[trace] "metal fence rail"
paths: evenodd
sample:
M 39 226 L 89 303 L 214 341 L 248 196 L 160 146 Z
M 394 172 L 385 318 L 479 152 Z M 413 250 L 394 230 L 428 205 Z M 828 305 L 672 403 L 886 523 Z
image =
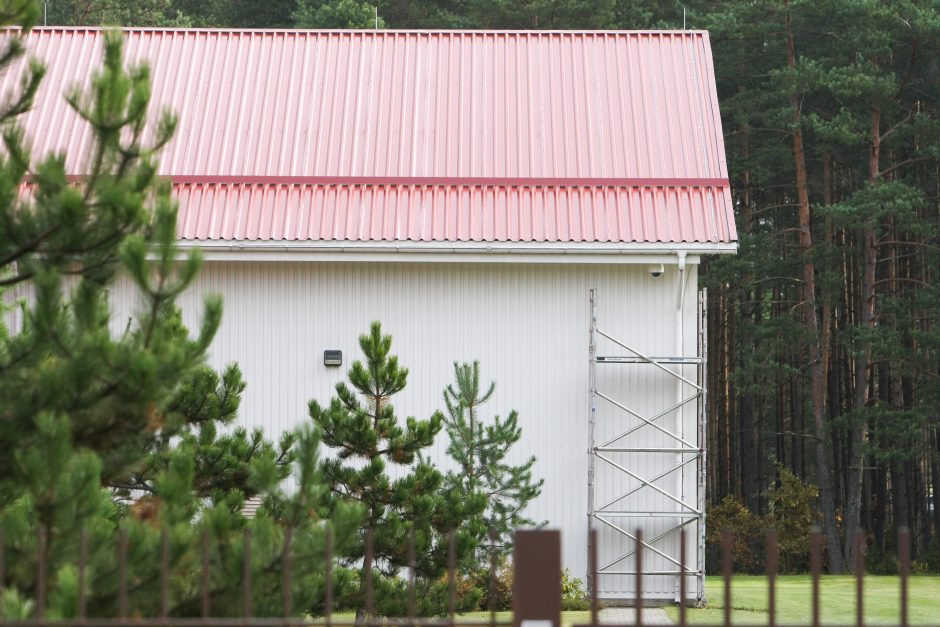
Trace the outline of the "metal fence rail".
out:
M 721 565 L 723 592 L 723 626 L 758 627 L 732 621 L 733 598 L 732 583 L 734 572 L 734 534 L 725 530 L 722 535 Z M 823 559 L 823 537 L 819 529 L 813 529 L 810 533 L 811 614 L 811 627 L 820 627 L 822 598 L 820 588 Z M 909 602 L 908 581 L 911 570 L 910 547 L 910 531 L 902 527 L 897 534 L 898 553 L 899 596 L 900 600 L 898 626 L 909 627 Z M 782 627 L 786 625 L 777 622 L 777 602 L 776 587 L 778 571 L 778 538 L 775 530 L 769 529 L 765 535 L 766 573 L 768 589 L 768 613 L 767 622 L 759 626 Z M 865 535 L 860 529 L 854 538 L 856 561 L 854 566 L 856 611 L 853 623 L 846 623 L 840 627 L 866 627 L 864 616 Z M 635 621 L 630 625 L 643 625 L 644 602 L 642 592 L 642 576 L 637 576 L 636 583 Z M 637 572 L 643 572 L 642 551 L 642 530 L 637 530 L 635 568 Z M 689 623 L 687 603 L 678 603 L 678 618 L 680 627 L 686 627 Z M 591 606 L 591 627 L 599 624 L 599 604 L 595 594 Z M 679 557 L 680 567 L 684 569 L 686 562 L 686 545 L 683 537 Z M 597 553 L 592 550 L 590 557 L 591 572 L 597 573 Z M 680 578 L 681 599 L 686 599 L 686 576 Z M 936 624 L 940 625 L 940 616 L 936 616 Z
M 335 600 L 333 581 L 333 565 L 336 559 L 331 533 L 327 529 L 324 551 L 324 577 L 323 616 L 309 617 L 303 609 L 294 607 L 293 597 L 294 581 L 292 530 L 288 526 L 285 530 L 280 560 L 282 583 L 281 616 L 254 616 L 252 604 L 254 593 L 252 578 L 252 535 L 250 529 L 245 529 L 243 538 L 241 591 L 242 603 L 240 617 L 211 616 L 211 580 L 210 537 L 207 530 L 202 532 L 199 574 L 200 616 L 174 616 L 170 608 L 171 573 L 168 531 L 164 527 L 161 538 L 159 572 L 159 611 L 157 616 L 141 617 L 130 603 L 128 571 L 128 538 L 126 530 L 119 530 L 115 543 L 118 585 L 114 617 L 91 617 L 87 610 L 88 537 L 83 529 L 78 535 L 78 610 L 76 618 L 54 619 L 47 617 L 48 561 L 46 533 L 38 533 L 35 561 L 34 616 L 28 619 L 0 619 L 0 627 L 48 627 L 78 624 L 88 627 L 152 626 L 181 627 L 200 625 L 216 627 L 239 626 L 272 627 L 302 625 L 314 625 L 326 627 L 432 627 L 437 626 L 510 627 L 513 622 L 498 618 L 494 604 L 497 570 L 497 559 L 492 537 L 489 570 L 489 620 L 470 620 L 457 617 L 457 574 L 455 533 L 448 535 L 447 579 L 447 617 L 421 617 L 416 614 L 415 539 L 413 535 L 408 538 L 407 616 L 395 618 L 375 616 L 375 592 L 373 569 L 365 569 L 364 618 L 334 618 Z M 0 528 L 0 598 L 4 590 L 7 562 L 3 532 Z M 365 563 L 374 564 L 373 532 L 365 532 Z
M 304 625 L 334 627 L 546 627 L 542 621 L 527 624 L 532 617 L 544 618 L 553 627 L 560 627 L 561 564 L 560 559 L 560 534 L 556 531 L 525 531 L 514 552 L 515 571 L 512 619 L 497 613 L 495 606 L 497 567 L 495 550 L 489 565 L 489 617 L 483 620 L 460 617 L 456 612 L 458 575 L 454 534 L 450 535 L 448 548 L 446 616 L 432 618 L 416 616 L 415 553 L 413 536 L 408 541 L 409 568 L 407 577 L 408 615 L 394 618 L 376 616 L 372 569 L 365 570 L 364 618 L 336 617 L 333 581 L 334 548 L 328 534 L 324 549 L 324 616 L 312 617 L 294 606 L 294 559 L 290 529 L 286 531 L 279 564 L 282 578 L 281 616 L 269 617 L 254 616 L 252 604 L 251 533 L 244 531 L 241 616 L 231 617 L 212 616 L 211 564 L 208 532 L 202 535 L 199 575 L 200 616 L 172 616 L 170 597 L 171 574 L 168 532 L 163 530 L 158 570 L 159 610 L 156 616 L 143 616 L 132 606 L 128 588 L 128 536 L 124 530 L 118 533 L 115 543 L 118 582 L 114 617 L 88 616 L 85 587 L 88 562 L 88 540 L 85 532 L 79 532 L 78 583 L 78 616 L 71 619 L 55 619 L 47 617 L 48 563 L 46 536 L 39 534 L 35 559 L 34 615 L 26 619 L 0 619 L 1 627 L 57 627 L 76 624 L 86 627 L 181 627 L 196 626 L 219 627 L 284 627 Z M 823 601 L 820 586 L 823 558 L 823 537 L 817 529 L 810 532 L 811 626 L 820 627 Z M 909 626 L 910 532 L 901 528 L 897 535 L 900 608 L 897 626 Z M 777 627 L 778 536 L 774 530 L 768 530 L 765 540 L 768 608 L 767 625 Z M 734 558 L 734 536 L 726 531 L 722 537 L 721 566 L 724 593 L 723 626 L 746 625 L 732 622 Z M 635 530 L 633 566 L 635 590 L 634 625 L 644 625 L 643 577 L 652 574 L 644 568 L 645 546 L 642 529 Z M 855 591 L 856 610 L 854 620 L 844 626 L 864 627 L 865 536 L 860 531 L 856 536 Z M 688 573 L 679 578 L 680 598 L 686 599 L 690 577 L 695 586 L 697 573 L 685 570 L 687 551 L 683 529 L 678 559 L 680 569 Z M 601 625 L 601 602 L 596 594 L 590 595 L 590 627 Z M 597 542 L 592 538 L 588 569 L 595 578 L 598 572 Z M 5 545 L 0 531 L 0 594 L 6 579 Z M 682 627 L 690 624 L 687 603 L 679 603 L 678 624 Z M 372 533 L 365 533 L 366 563 L 373 563 Z

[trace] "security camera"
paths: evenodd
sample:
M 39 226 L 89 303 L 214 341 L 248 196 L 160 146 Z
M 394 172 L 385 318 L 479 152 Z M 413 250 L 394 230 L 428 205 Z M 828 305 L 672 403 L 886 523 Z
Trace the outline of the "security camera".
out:
M 651 264 L 647 267 L 651 277 L 656 278 L 660 277 L 664 272 L 664 265 L 661 263 L 657 264 Z

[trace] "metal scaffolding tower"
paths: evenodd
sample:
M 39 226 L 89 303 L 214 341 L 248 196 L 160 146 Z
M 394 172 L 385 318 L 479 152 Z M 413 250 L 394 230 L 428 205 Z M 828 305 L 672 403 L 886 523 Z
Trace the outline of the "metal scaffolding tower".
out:
M 653 357 L 606 332 L 598 323 L 596 289 L 590 289 L 589 383 L 590 387 L 588 499 L 589 528 L 605 529 L 622 539 L 629 539 L 628 550 L 616 550 L 606 555 L 598 550 L 597 567 L 598 580 L 607 576 L 637 575 L 631 557 L 636 554 L 638 521 L 663 521 L 655 534 L 645 533 L 641 542 L 645 553 L 661 557 L 669 567 L 653 571 L 644 568 L 644 575 L 675 576 L 675 600 L 679 602 L 679 576 L 694 577 L 696 586 L 686 586 L 699 602 L 704 600 L 705 498 L 705 439 L 707 331 L 707 312 L 705 290 L 698 294 L 696 355 L 688 355 L 683 342 L 684 273 L 680 267 L 676 309 L 677 329 L 674 356 Z M 643 367 L 657 369 L 677 385 L 675 401 L 654 412 L 642 412 L 629 407 L 624 399 L 631 391 L 598 389 L 597 365 L 613 367 Z M 598 403 L 609 405 L 622 420 L 611 426 L 616 435 L 597 442 Z M 680 570 L 680 531 L 689 527 L 696 544 L 695 559 Z M 697 433 L 686 435 L 686 414 L 694 408 L 696 415 Z M 657 507 L 658 511 L 640 510 L 632 501 L 668 503 L 666 507 Z M 650 446 L 643 438 L 652 431 L 656 431 L 660 442 L 667 441 L 667 446 Z M 691 472 L 695 473 L 695 494 L 686 495 L 686 479 Z M 616 355 L 598 354 L 598 342 L 620 353 Z M 588 572 L 589 590 L 599 585 Z M 613 480 L 611 472 L 597 473 L 599 465 L 613 469 Z M 632 487 L 622 492 L 624 477 Z M 663 471 L 664 456 L 673 456 Z M 675 489 L 662 486 L 674 479 Z M 653 499 L 628 499 L 645 494 Z M 589 532 L 588 555 L 593 550 Z M 651 477 L 650 467 L 659 469 Z M 604 486 L 605 479 L 616 484 Z M 606 502 L 597 502 L 606 495 Z

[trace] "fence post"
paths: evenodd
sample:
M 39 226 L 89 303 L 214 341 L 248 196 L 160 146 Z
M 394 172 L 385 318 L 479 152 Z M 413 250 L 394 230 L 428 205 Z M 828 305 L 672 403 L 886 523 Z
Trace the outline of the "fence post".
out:
M 86 573 L 86 567 L 88 560 L 88 540 L 86 531 L 83 527 L 80 531 L 79 542 L 78 588 L 78 620 L 83 622 L 86 618 L 87 603 L 86 596 L 86 585 L 85 581 Z M 2 578 L 0 578 L 0 583 L 2 583 Z
M 515 532 L 513 560 L 515 571 L 513 581 L 513 627 L 560 627 L 561 609 L 561 538 L 559 530 L 520 530 Z
M 643 558 L 643 533 L 642 528 L 637 528 L 635 532 L 635 545 L 636 549 L 635 558 L 635 596 L 634 600 L 635 610 L 635 625 L 642 625 L 643 619 Z
M 47 539 L 46 528 L 40 525 L 37 540 L 37 558 L 36 601 L 36 616 L 37 620 L 42 621 L 45 617 L 46 578 L 47 570 Z
M 864 586 L 866 541 L 865 534 L 860 528 L 855 535 L 855 552 L 856 562 L 855 566 L 856 588 L 856 623 L 857 627 L 864 627 Z
M 766 569 L 768 581 L 768 593 L 769 627 L 776 627 L 776 580 L 778 568 L 778 537 L 776 529 L 772 528 L 767 531 L 766 538 Z
M 812 584 L 812 627 L 820 627 L 820 579 L 822 567 L 823 537 L 821 529 L 817 526 L 813 526 L 811 530 L 811 550 L 810 557 Z
M 591 607 L 591 626 L 596 627 L 599 623 L 599 593 L 598 589 L 599 585 L 598 571 L 597 544 L 597 528 L 591 528 L 589 532 L 590 537 L 589 544 L 589 552 L 588 556 L 589 562 L 589 567 L 588 572 L 592 583 L 589 587 L 588 591 L 590 595 Z
M 900 627 L 908 627 L 909 623 L 908 610 L 908 579 L 910 572 L 910 530 L 906 527 L 901 527 L 898 531 L 897 538 L 899 558 L 898 562 L 898 566 L 900 585 Z
M 728 529 L 724 529 L 722 533 L 722 570 L 724 590 L 724 601 L 723 624 L 726 627 L 730 627 L 731 623 L 732 607 L 732 582 L 734 558 L 734 534 Z
M 0 528 L 0 594 L 2 594 L 4 590 L 5 572 L 5 542 L 4 533 L 2 528 Z

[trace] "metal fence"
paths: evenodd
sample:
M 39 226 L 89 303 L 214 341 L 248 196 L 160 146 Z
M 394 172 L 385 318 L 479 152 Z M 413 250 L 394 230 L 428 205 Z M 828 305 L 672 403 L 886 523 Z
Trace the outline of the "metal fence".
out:
M 760 626 L 781 627 L 786 625 L 777 622 L 777 600 L 776 587 L 779 563 L 778 538 L 775 530 L 769 528 L 765 537 L 765 557 L 768 598 L 767 623 L 761 622 Z M 809 536 L 809 549 L 811 584 L 811 626 L 821 627 L 821 606 L 824 601 L 820 588 L 820 581 L 823 565 L 823 537 L 818 529 L 812 529 Z M 723 595 L 723 615 L 721 624 L 725 627 L 736 625 L 750 627 L 749 623 L 732 623 L 733 599 L 732 583 L 734 572 L 734 535 L 728 531 L 722 533 L 721 568 Z M 905 528 L 900 528 L 897 537 L 898 553 L 899 597 L 900 605 L 897 625 L 905 627 L 909 626 L 909 595 L 908 586 L 911 569 L 910 548 L 910 532 Z M 854 537 L 855 621 L 843 623 L 843 627 L 867 627 L 864 616 L 865 598 L 864 593 L 866 537 L 860 529 Z M 689 574 L 679 577 L 679 597 L 683 602 L 678 603 L 678 624 L 682 627 L 689 625 L 687 579 L 698 574 L 687 568 L 685 531 L 681 531 L 680 570 Z M 635 616 L 633 624 L 642 626 L 644 605 L 642 575 L 635 577 Z M 643 573 L 642 531 L 638 530 L 636 539 L 635 570 L 639 573 Z M 591 594 L 591 625 L 598 625 L 600 604 L 596 594 Z M 597 574 L 597 558 L 593 550 L 590 559 L 592 573 Z M 936 616 L 936 624 L 940 625 L 940 616 Z
M 252 575 L 252 536 L 249 528 L 244 531 L 242 547 L 241 596 L 240 616 L 214 617 L 211 612 L 213 591 L 210 583 L 213 567 L 210 557 L 210 535 L 203 531 L 198 572 L 200 611 L 198 616 L 175 616 L 170 604 L 171 570 L 169 533 L 165 528 L 162 532 L 157 582 L 160 609 L 155 616 L 143 616 L 130 602 L 128 569 L 128 534 L 123 529 L 118 532 L 114 546 L 116 554 L 118 590 L 114 602 L 114 615 L 105 617 L 91 615 L 86 605 L 89 539 L 84 531 L 78 533 L 77 586 L 78 594 L 77 617 L 57 620 L 46 615 L 49 581 L 46 533 L 38 533 L 36 554 L 33 559 L 35 568 L 35 583 L 32 596 L 36 600 L 33 616 L 27 619 L 0 618 L 0 626 L 9 627 L 81 625 L 89 627 L 153 626 L 180 627 L 201 625 L 216 627 L 243 626 L 287 627 L 301 625 L 315 625 L 325 627 L 359 627 L 400 626 L 423 627 L 452 625 L 510 627 L 513 621 L 500 618 L 491 603 L 489 620 L 461 620 L 457 615 L 457 577 L 455 535 L 449 535 L 446 579 L 448 586 L 446 617 L 421 617 L 416 614 L 415 541 L 413 536 L 409 538 L 407 550 L 410 566 L 407 570 L 407 616 L 396 618 L 375 616 L 375 590 L 373 569 L 365 569 L 363 608 L 366 617 L 352 619 L 335 615 L 334 566 L 337 560 L 331 534 L 327 531 L 323 556 L 324 572 L 323 616 L 312 617 L 294 605 L 293 592 L 295 588 L 292 530 L 286 527 L 279 561 L 281 597 L 281 616 L 255 616 L 252 604 L 254 593 Z M 4 591 L 7 563 L 3 535 L 0 529 L 0 600 Z M 489 594 L 493 600 L 497 571 L 496 551 L 492 551 L 489 567 Z M 368 530 L 365 535 L 365 563 L 374 564 L 373 533 Z
M 414 537 L 408 541 L 407 616 L 395 618 L 376 617 L 372 569 L 365 569 L 364 618 L 335 617 L 333 573 L 336 557 L 330 536 L 325 537 L 323 615 L 314 618 L 294 606 L 294 560 L 291 529 L 286 529 L 280 560 L 282 616 L 260 617 L 253 614 L 251 531 L 244 531 L 240 616 L 230 617 L 212 616 L 210 537 L 203 532 L 198 576 L 200 604 L 200 615 L 187 617 L 174 616 L 170 604 L 171 565 L 167 530 L 162 533 L 158 570 L 159 610 L 155 616 L 143 616 L 130 603 L 128 569 L 128 537 L 125 531 L 119 532 L 115 544 L 118 588 L 112 617 L 89 616 L 86 600 L 86 579 L 88 564 L 88 540 L 85 532 L 79 532 L 77 569 L 78 579 L 77 618 L 59 619 L 47 617 L 47 598 L 49 582 L 46 535 L 39 534 L 34 562 L 35 571 L 33 616 L 25 619 L 0 619 L 0 627 L 82 625 L 86 627 L 153 626 L 178 627 L 201 625 L 219 627 L 251 626 L 282 627 L 305 625 L 328 627 L 445 627 L 561 627 L 561 540 L 559 531 L 533 530 L 516 532 L 514 556 L 513 604 L 511 618 L 497 612 L 494 603 L 498 564 L 493 550 L 489 566 L 489 618 L 470 620 L 457 614 L 457 590 L 458 574 L 454 534 L 448 539 L 447 580 L 447 616 L 430 618 L 416 616 L 415 551 Z M 821 603 L 820 580 L 823 564 L 823 538 L 817 530 L 810 534 L 811 625 L 819 627 Z M 768 590 L 767 625 L 777 627 L 778 540 L 772 529 L 766 535 L 766 571 Z M 911 568 L 909 531 L 903 529 L 898 532 L 898 560 L 900 603 L 899 626 L 908 627 L 908 580 Z M 723 625 L 732 626 L 734 547 L 733 534 L 725 532 L 722 539 Z M 865 627 L 864 612 L 865 536 L 860 531 L 855 538 L 855 584 L 856 612 L 852 626 Z M 634 620 L 631 624 L 644 624 L 643 565 L 643 533 L 636 531 L 635 572 Z M 678 598 L 687 601 L 678 604 L 678 621 L 681 626 L 689 625 L 688 581 L 698 574 L 686 566 L 686 542 L 680 542 L 680 571 L 688 574 L 678 577 Z M 590 627 L 600 625 L 602 602 L 595 590 L 590 590 Z M 3 591 L 7 567 L 3 538 L 0 531 L 0 598 Z M 596 547 L 589 555 L 590 580 L 598 582 Z M 365 539 L 366 564 L 373 563 L 372 532 L 367 532 Z

